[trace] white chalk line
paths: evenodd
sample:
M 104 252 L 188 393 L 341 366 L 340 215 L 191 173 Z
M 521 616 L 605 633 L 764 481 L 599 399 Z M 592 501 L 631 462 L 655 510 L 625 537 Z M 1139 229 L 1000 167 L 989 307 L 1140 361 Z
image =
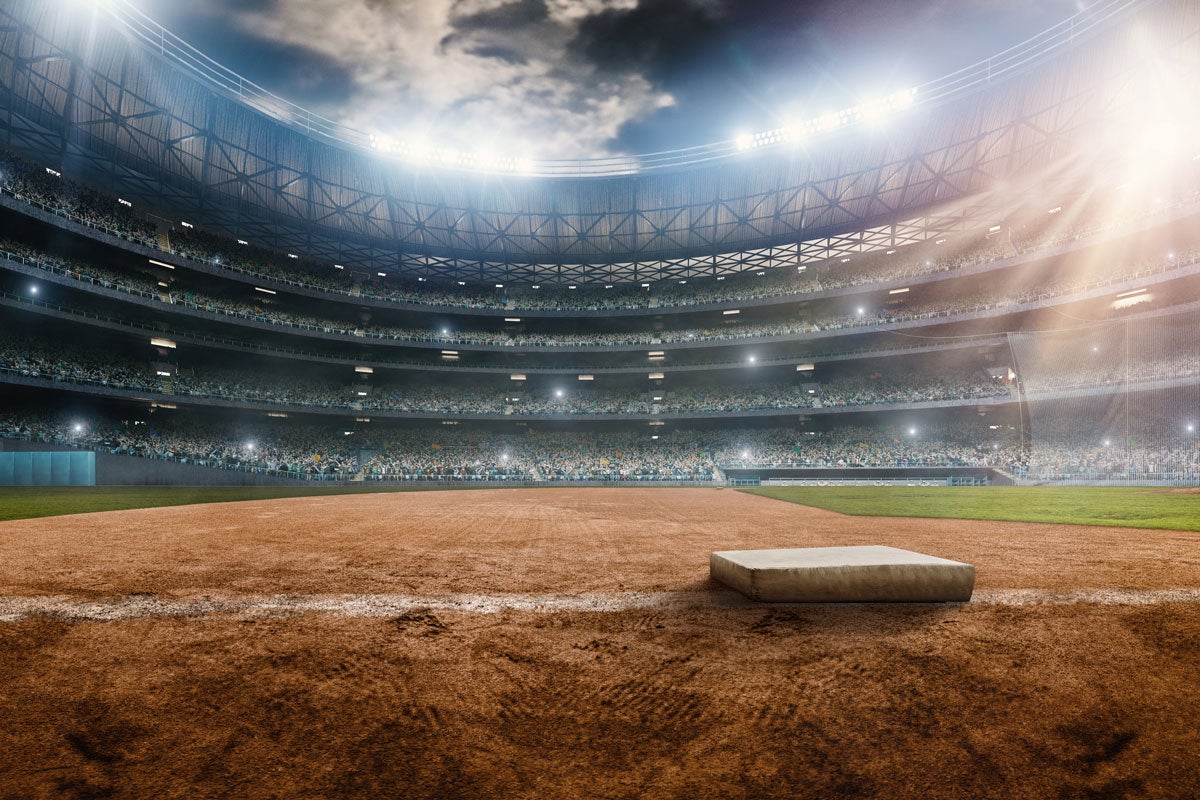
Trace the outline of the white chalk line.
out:
M 508 611 L 540 613 L 664 610 L 811 607 L 807 604 L 755 603 L 732 591 L 709 591 L 585 593 L 581 594 L 466 594 L 422 596 L 394 594 L 266 595 L 178 598 L 142 594 L 97 600 L 84 600 L 61 595 L 0 596 L 0 624 L 38 617 L 74 621 L 118 621 L 138 619 L 208 616 L 261 617 L 284 617 L 315 613 L 355 618 L 395 617 L 416 611 L 492 614 Z M 1200 587 L 1148 590 L 1104 589 L 1061 591 L 1038 589 L 979 590 L 967 604 L 938 604 L 951 607 L 978 606 L 1030 607 L 1035 606 L 1143 606 L 1170 603 L 1200 604 Z

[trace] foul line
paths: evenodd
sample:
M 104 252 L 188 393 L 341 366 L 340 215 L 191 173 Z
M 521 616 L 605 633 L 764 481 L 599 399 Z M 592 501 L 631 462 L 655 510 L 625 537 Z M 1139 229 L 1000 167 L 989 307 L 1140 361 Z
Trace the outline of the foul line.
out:
M 520 594 L 419 596 L 392 594 L 282 595 L 250 595 L 223 597 L 170 598 L 151 595 L 136 595 L 100 600 L 84 600 L 63 596 L 0 596 L 0 622 L 14 622 L 36 617 L 75 621 L 106 621 L 219 615 L 241 617 L 283 617 L 314 613 L 356 618 L 393 617 L 417 611 L 493 614 L 508 611 L 541 613 L 742 608 L 804 607 L 808 604 L 755 603 L 732 591 L 586 593 L 573 595 L 549 594 Z M 1141 606 L 1171 603 L 1200 604 L 1200 587 L 1150 590 L 1101 589 L 1057 592 L 1039 589 L 977 590 L 968 604 L 945 604 L 957 607 L 984 606 Z

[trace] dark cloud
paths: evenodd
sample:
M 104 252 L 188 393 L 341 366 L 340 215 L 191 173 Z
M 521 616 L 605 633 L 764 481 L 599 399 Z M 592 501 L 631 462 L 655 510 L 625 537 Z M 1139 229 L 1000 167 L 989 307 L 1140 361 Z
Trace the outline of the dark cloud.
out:
M 516 0 L 497 7 L 464 14 L 457 13 L 457 8 L 451 12 L 451 23 L 455 30 L 461 32 L 482 30 L 496 32 L 502 32 L 526 27 L 546 21 L 550 15 L 545 0 Z
M 600 70 L 616 74 L 635 72 L 645 75 L 657 89 L 672 94 L 676 103 L 624 125 L 611 147 L 616 150 L 635 151 L 659 148 L 668 140 L 679 146 L 731 137 L 735 130 L 774 127 L 793 115 L 815 114 L 857 102 L 863 95 L 908 87 L 965 66 L 1026 38 L 1076 11 L 1072 0 L 925 0 L 641 0 L 634 9 L 609 9 L 582 21 L 573 47 Z

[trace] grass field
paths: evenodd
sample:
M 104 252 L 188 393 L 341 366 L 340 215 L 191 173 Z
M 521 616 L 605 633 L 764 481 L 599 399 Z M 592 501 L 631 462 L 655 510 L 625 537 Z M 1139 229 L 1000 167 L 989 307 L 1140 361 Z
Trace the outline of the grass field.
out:
M 1170 493 L 1139 487 L 858 487 L 760 487 L 743 490 L 750 493 L 856 516 L 881 516 L 947 518 L 1119 526 L 1153 529 L 1200 530 L 1200 493 Z
M 1167 493 L 1136 487 L 865 487 L 762 487 L 743 490 L 750 493 L 857 516 L 893 516 L 1064 523 L 1198 531 L 1200 527 L 1200 494 Z M 248 500 L 440 489 L 480 488 L 467 486 L 407 486 L 363 485 L 349 486 L 253 487 L 0 487 L 0 521 L 91 512 Z

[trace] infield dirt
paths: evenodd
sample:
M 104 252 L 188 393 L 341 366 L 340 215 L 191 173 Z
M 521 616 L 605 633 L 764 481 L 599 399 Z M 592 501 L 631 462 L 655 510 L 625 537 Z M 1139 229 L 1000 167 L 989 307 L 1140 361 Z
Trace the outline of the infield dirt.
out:
M 174 616 L 143 612 L 115 622 L 84 621 L 59 612 L 24 614 L 0 626 L 0 797 L 95 797 L 590 797 L 1195 798 L 1200 789 L 1200 603 L 1162 601 L 1168 589 L 1200 590 L 1200 533 L 946 520 L 853 517 L 718 489 L 525 489 L 321 497 L 93 514 L 0 523 L 0 598 L 50 598 L 118 604 L 135 597 L 164 599 L 395 595 L 430 601 L 390 615 L 215 613 Z M 1018 590 L 1044 603 L 979 602 L 961 606 L 762 606 L 742 600 L 707 579 L 711 550 L 884 543 L 975 564 L 981 598 Z M 567 596 L 612 597 L 614 610 L 444 610 L 435 603 L 450 596 Z M 620 599 L 642 593 L 682 599 L 661 608 L 621 608 Z M 1101 597 L 1108 589 L 1147 603 L 1054 599 Z

